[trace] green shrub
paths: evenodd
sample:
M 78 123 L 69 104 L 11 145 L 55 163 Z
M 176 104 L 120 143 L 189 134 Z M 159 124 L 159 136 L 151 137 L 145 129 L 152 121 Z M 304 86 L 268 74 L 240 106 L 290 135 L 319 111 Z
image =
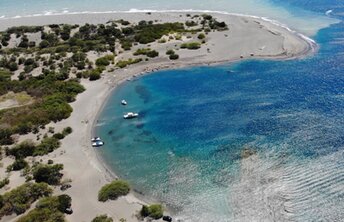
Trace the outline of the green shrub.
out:
M 201 33 L 198 35 L 198 39 L 203 40 L 201 39 L 205 39 L 205 37 L 206 37 L 204 33 Z
M 19 144 L 14 146 L 13 148 L 6 150 L 6 155 L 14 156 L 17 159 L 22 159 L 29 156 L 33 156 L 33 155 L 35 151 L 36 147 L 32 141 L 26 140 L 28 141 L 23 141 L 23 142 Z
M 121 60 L 117 62 L 116 66 L 120 68 L 124 68 L 129 65 L 141 62 L 142 60 L 141 58 L 137 59 L 131 59 L 131 58 L 128 60 Z
M 49 47 L 49 42 L 46 40 L 44 40 L 40 42 L 39 47 L 41 48 L 45 48 Z
M 63 129 L 62 133 L 65 137 L 66 136 L 72 133 L 73 131 L 71 127 L 67 127 Z
M 139 55 L 146 55 L 147 53 L 148 52 L 152 50 L 149 48 L 142 48 L 138 49 L 132 54 L 136 56 Z
M 54 137 L 46 137 L 48 138 L 44 138 L 39 145 L 38 144 L 34 151 L 33 156 L 40 156 L 45 155 L 55 150 L 60 147 L 60 144 L 59 139 L 58 139 Z
M 65 218 L 64 214 L 66 210 L 67 209 L 71 207 L 71 197 L 65 194 L 63 195 L 42 198 L 37 204 L 35 209 L 31 211 L 26 215 L 22 217 L 17 221 L 19 222 L 44 222 L 65 222 Z
M 98 58 L 96 61 L 96 65 L 99 66 L 106 66 L 110 65 L 110 61 L 106 58 L 104 57 L 100 57 L 102 58 Z
M 4 187 L 5 185 L 9 184 L 10 180 L 9 182 L 9 178 L 4 178 L 4 179 L 0 181 L 0 189 Z
M 98 69 L 94 69 L 90 71 L 89 75 L 89 79 L 90 81 L 94 81 L 100 79 L 101 77 L 101 73 Z
M 18 171 L 23 169 L 28 166 L 28 163 L 23 159 L 16 159 L 13 164 L 9 165 L 7 169 L 9 170 L 7 171 Z
M 182 49 L 186 49 L 193 50 L 199 49 L 201 46 L 202 45 L 198 42 L 192 42 L 188 43 L 183 43 L 181 46 Z
M 51 185 L 58 185 L 63 175 L 59 172 L 63 169 L 63 165 L 62 164 L 48 165 L 42 164 L 38 164 L 40 165 L 35 166 L 33 170 L 33 177 L 36 182 L 43 182 L 47 183 Z
M 157 51 L 153 50 L 151 51 L 149 51 L 145 54 L 149 57 L 152 58 L 159 56 L 159 53 Z
M 179 55 L 177 54 L 171 54 L 169 57 L 170 60 L 175 60 L 179 59 Z
M 113 219 L 112 218 L 107 216 L 108 215 L 100 215 L 96 217 L 90 222 L 113 222 Z
M 175 54 L 175 51 L 172 49 L 170 49 L 166 51 L 166 55 L 171 55 Z
M 127 182 L 120 180 L 116 180 L 109 184 L 103 186 L 99 192 L 98 195 L 98 200 L 102 202 L 104 202 L 110 199 L 110 200 L 114 200 L 121 196 L 127 195 L 129 193 L 130 189 L 129 185 Z
M 186 20 L 185 25 L 189 27 L 193 27 L 198 25 L 196 22 L 191 20 L 192 21 L 187 21 Z
M 59 140 L 63 139 L 65 137 L 64 134 L 60 133 L 57 133 L 53 135 L 53 137 Z
M 163 214 L 163 209 L 162 205 L 158 204 L 154 204 L 149 206 L 143 205 L 141 210 L 140 212 L 141 216 L 146 217 L 150 217 L 157 220 L 158 219 L 162 218 Z
M 9 63 L 8 67 L 10 71 L 14 71 L 18 70 L 18 66 L 16 62 L 13 62 Z
M 37 200 L 41 197 L 49 196 L 52 192 L 52 189 L 45 183 L 26 183 L 2 195 L 2 200 L 0 206 L 1 206 L 0 213 L 0 219 L 5 215 L 10 215 L 14 213 L 18 215 L 23 213 L 30 208 L 31 204 Z

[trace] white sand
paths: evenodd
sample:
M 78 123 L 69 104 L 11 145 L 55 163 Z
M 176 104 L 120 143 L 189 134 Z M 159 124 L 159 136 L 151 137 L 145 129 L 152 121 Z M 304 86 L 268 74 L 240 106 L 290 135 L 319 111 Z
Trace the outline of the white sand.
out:
M 76 101 L 71 104 L 74 110 L 70 118 L 55 124 L 50 124 L 58 131 L 69 125 L 73 128 L 73 133 L 64 139 L 61 148 L 41 159 L 45 160 L 52 159 L 57 163 L 64 163 L 65 173 L 64 179 L 68 178 L 72 179 L 72 187 L 65 192 L 73 198 L 72 206 L 74 214 L 67 216 L 68 221 L 75 222 L 89 221 L 97 215 L 102 214 L 107 214 L 113 217 L 116 222 L 123 217 L 129 222 L 139 221 L 133 216 L 141 208 L 140 201 L 132 194 L 118 200 L 102 203 L 97 201 L 97 194 L 101 186 L 112 180 L 111 173 L 104 167 L 95 150 L 90 145 L 91 132 L 93 123 L 107 96 L 115 86 L 128 79 L 143 73 L 160 69 L 183 67 L 193 65 L 200 65 L 215 64 L 239 60 L 243 58 L 262 58 L 285 59 L 301 57 L 312 51 L 313 45 L 294 33 L 261 19 L 240 16 L 215 14 L 219 20 L 224 20 L 229 26 L 229 31 L 221 32 L 211 32 L 207 37 L 207 43 L 201 49 L 193 51 L 189 50 L 180 50 L 176 51 L 180 56 L 180 60 L 170 61 L 164 54 L 167 49 L 174 48 L 175 42 L 168 42 L 163 44 L 153 43 L 150 47 L 159 51 L 164 56 L 131 66 L 126 69 L 119 69 L 111 73 L 106 73 L 102 79 L 96 82 L 82 81 L 87 90 L 78 96 Z M 111 19 L 121 19 L 137 22 L 141 20 L 158 20 L 162 22 L 175 21 L 184 21 L 188 19 L 184 13 L 153 13 L 149 15 L 142 13 L 120 13 L 118 14 L 99 14 L 38 17 L 8 20 L 0 24 L 0 30 L 15 25 L 41 25 L 55 23 L 103 23 Z M 129 53 L 122 53 L 116 60 L 134 57 Z

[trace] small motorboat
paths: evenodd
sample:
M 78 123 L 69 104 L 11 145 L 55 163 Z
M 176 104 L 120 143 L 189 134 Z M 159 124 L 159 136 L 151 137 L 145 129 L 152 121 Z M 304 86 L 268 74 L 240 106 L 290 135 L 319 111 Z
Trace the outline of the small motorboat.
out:
M 137 113 L 129 112 L 122 117 L 125 119 L 130 119 L 138 117 L 140 115 Z
M 97 142 L 93 142 L 92 145 L 94 147 L 100 147 L 104 145 L 104 142 L 102 141 L 95 141 Z
M 121 103 L 123 105 L 127 105 L 127 104 L 126 100 L 122 100 Z
M 94 142 L 101 141 L 101 138 L 99 137 L 93 137 L 91 140 L 91 142 Z

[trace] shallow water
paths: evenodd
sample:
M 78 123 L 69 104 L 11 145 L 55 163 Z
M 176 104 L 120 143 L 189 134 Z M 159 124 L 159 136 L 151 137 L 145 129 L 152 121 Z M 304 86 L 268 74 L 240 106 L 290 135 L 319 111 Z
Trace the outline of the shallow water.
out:
M 122 85 L 111 96 L 100 117 L 96 131 L 107 143 L 100 151 L 107 162 L 120 176 L 130 181 L 133 186 L 146 194 L 166 203 L 177 212 L 177 217 L 185 221 L 216 222 L 235 221 L 341 221 L 344 217 L 344 152 L 344 64 L 344 23 L 339 23 L 320 31 L 315 37 L 320 46 L 320 50 L 315 56 L 301 60 L 287 61 L 249 61 L 215 67 L 198 67 L 176 70 L 162 71 Z M 127 121 L 122 118 L 123 113 L 129 111 L 140 112 L 140 118 Z M 243 158 L 244 150 L 250 150 L 252 155 L 248 158 Z M 125 108 L 119 104 L 124 97 L 129 103 Z M 314 10 L 318 10 L 322 6 L 314 5 Z

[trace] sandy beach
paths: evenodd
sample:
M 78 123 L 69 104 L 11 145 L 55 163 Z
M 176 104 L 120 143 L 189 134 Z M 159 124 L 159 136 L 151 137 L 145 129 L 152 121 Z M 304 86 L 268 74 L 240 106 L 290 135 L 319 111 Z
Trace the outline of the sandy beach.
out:
M 71 188 L 64 192 L 72 197 L 73 214 L 67 216 L 67 220 L 73 222 L 79 221 L 84 222 L 91 221 L 96 215 L 107 214 L 117 221 L 124 217 L 129 222 L 134 222 L 138 221 L 135 215 L 141 208 L 143 202 L 132 193 L 125 197 L 103 203 L 97 200 L 98 191 L 103 185 L 111 181 L 115 176 L 105 165 L 97 154 L 97 150 L 91 147 L 90 141 L 93 125 L 97 121 L 97 116 L 108 96 L 118 85 L 130 79 L 162 69 L 170 69 L 200 65 L 213 65 L 255 58 L 264 59 L 290 59 L 301 58 L 312 53 L 317 49 L 315 43 L 308 41 L 300 35 L 285 28 L 259 18 L 232 15 L 212 14 L 219 20 L 229 24 L 229 30 L 221 32 L 210 32 L 207 36 L 207 42 L 198 50 L 178 50 L 179 60 L 171 61 L 163 53 L 168 49 L 175 49 L 176 42 L 171 41 L 164 44 L 152 43 L 150 47 L 164 56 L 110 72 L 105 73 L 100 80 L 92 82 L 83 79 L 81 83 L 85 86 L 86 91 L 77 96 L 77 100 L 71 104 L 73 111 L 71 117 L 55 124 L 51 123 L 47 126 L 54 126 L 57 132 L 67 126 L 73 127 L 73 133 L 69 136 L 62 140 L 61 148 L 40 159 L 45 160 L 51 159 L 55 162 L 64 164 L 64 179 L 72 179 Z M 11 26 L 26 25 L 39 25 L 67 23 L 74 24 L 95 23 L 93 24 L 105 23 L 110 20 L 124 19 L 136 23 L 142 20 L 151 20 L 161 22 L 172 22 L 189 20 L 185 13 L 179 13 L 136 13 L 88 14 L 35 17 L 4 20 L 0 25 L 1 31 Z M 115 60 L 127 59 L 132 55 L 128 52 L 123 52 L 117 56 Z M 27 135 L 20 139 L 30 138 L 34 135 Z M 7 221 L 15 221 L 15 218 L 7 219 Z M 61 193 L 60 189 L 56 189 L 56 193 Z M 141 46 L 133 46 L 134 50 Z M 16 186 L 12 182 L 9 186 Z

